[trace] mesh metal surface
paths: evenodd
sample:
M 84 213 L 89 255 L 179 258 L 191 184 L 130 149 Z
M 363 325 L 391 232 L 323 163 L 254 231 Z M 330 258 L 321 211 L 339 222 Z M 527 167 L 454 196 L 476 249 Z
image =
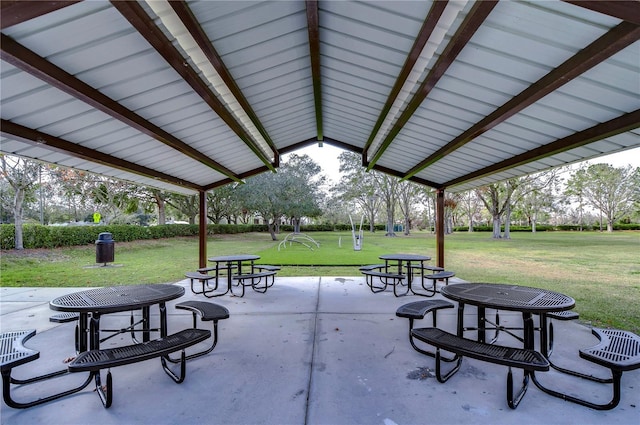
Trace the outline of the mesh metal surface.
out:
M 441 289 L 441 293 L 445 296 L 460 302 L 492 308 L 528 312 L 542 312 L 567 310 L 573 307 L 575 302 L 570 296 L 543 289 L 512 285 L 481 283 L 462 284 L 450 285 Z
M 184 294 L 184 288 L 176 285 L 158 284 L 151 285 L 142 285 L 107 287 L 72 293 L 57 298 L 51 301 L 50 305 L 53 310 L 65 311 L 88 312 L 101 312 L 105 313 L 130 309 L 136 309 L 177 298 Z
M 23 331 L 14 331 L 2 333 L 0 336 L 0 366 L 2 371 L 7 370 L 19 365 L 38 358 L 40 352 L 24 347 L 22 343 L 33 336 L 37 332 L 34 330 L 25 330 Z
M 600 338 L 600 343 L 593 347 L 580 350 L 581 356 L 609 368 L 620 370 L 631 370 L 640 368 L 640 337 L 633 333 L 623 330 L 594 328 L 592 331 L 596 336 Z

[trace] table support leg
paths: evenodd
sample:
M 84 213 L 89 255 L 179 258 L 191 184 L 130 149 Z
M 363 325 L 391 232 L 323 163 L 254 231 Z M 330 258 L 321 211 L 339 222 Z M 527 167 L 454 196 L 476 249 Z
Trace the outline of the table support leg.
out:
M 78 386 L 62 392 L 35 400 L 26 402 L 20 402 L 13 399 L 11 395 L 11 385 L 23 385 L 41 381 L 65 375 L 68 373 L 68 370 L 64 370 L 24 380 L 18 380 L 11 377 L 11 370 L 2 370 L 3 392 L 3 398 L 6 404 L 10 407 L 18 409 L 28 408 L 61 398 L 75 393 L 80 391 L 89 385 L 93 377 L 93 373 L 90 373 L 86 380 Z
M 481 306 L 478 306 L 477 309 L 478 338 L 476 339 L 480 342 L 484 343 L 486 339 L 485 326 L 485 322 L 486 314 L 485 307 Z

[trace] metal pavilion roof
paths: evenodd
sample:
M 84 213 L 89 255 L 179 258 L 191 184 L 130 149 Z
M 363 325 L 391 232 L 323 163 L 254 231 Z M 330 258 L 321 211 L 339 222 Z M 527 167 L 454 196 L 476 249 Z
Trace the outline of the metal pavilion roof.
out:
M 181 193 L 201 192 L 278 167 L 281 155 L 313 143 L 327 143 L 362 154 L 363 165 L 426 185 L 456 191 L 640 146 L 640 5 L 633 1 L 290 1 L 254 2 L 242 1 L 95 1 L 1 1 L 1 152 L 85 170 Z

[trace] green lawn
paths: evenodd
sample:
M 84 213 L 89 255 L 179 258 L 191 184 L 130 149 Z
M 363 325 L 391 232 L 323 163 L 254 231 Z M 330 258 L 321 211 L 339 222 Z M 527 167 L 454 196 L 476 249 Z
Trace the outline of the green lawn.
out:
M 624 328 L 640 334 L 640 232 L 590 233 L 567 232 L 513 233 L 511 240 L 492 240 L 489 233 L 465 233 L 446 236 L 446 268 L 455 271 L 457 276 L 467 281 L 511 283 L 546 288 L 565 293 L 576 299 L 576 308 L 582 319 L 598 326 Z M 115 266 L 95 268 L 95 246 L 47 250 L 6 251 L 2 253 L 0 268 L 1 286 L 53 286 L 90 287 L 107 285 L 170 282 L 183 280 L 184 272 L 198 268 L 198 242 L 191 237 L 166 240 L 115 244 Z M 211 236 L 208 242 L 208 256 L 247 253 L 255 253 L 261 256 L 260 263 L 284 265 L 278 276 L 359 276 L 357 265 L 379 263 L 378 256 L 384 253 L 404 252 L 435 256 L 435 236 L 422 232 L 387 239 L 382 233 L 365 233 L 361 251 L 353 251 L 351 232 L 321 232 L 308 234 L 321 244 L 312 250 L 299 243 L 277 248 L 285 235 L 280 235 L 278 241 L 273 242 L 268 234 L 259 233 Z

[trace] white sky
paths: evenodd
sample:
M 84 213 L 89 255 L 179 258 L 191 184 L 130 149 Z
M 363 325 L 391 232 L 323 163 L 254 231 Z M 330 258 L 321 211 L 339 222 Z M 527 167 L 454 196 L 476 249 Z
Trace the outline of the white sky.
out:
M 322 168 L 323 172 L 328 178 L 337 182 L 339 179 L 339 162 L 337 158 L 343 150 L 326 144 L 322 148 L 315 144 L 314 145 L 295 151 L 296 154 L 301 155 L 307 154 Z M 616 167 L 624 167 L 630 165 L 636 167 L 640 167 L 640 147 L 617 153 L 596 158 L 588 161 L 590 164 L 601 163 L 606 163 Z M 284 155 L 284 161 L 287 161 L 287 155 Z

